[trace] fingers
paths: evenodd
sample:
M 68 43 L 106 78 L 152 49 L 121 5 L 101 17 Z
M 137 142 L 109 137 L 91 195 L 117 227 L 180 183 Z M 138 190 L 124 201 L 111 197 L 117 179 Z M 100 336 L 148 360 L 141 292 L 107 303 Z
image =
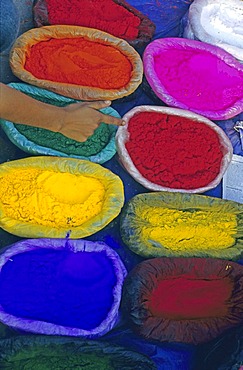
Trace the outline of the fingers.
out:
M 67 111 L 75 111 L 80 109 L 91 108 L 97 110 L 104 108 L 105 108 L 111 105 L 111 101 L 95 101 L 91 102 L 87 101 L 86 102 L 82 102 L 72 103 L 68 105 L 64 108 Z
M 72 139 L 78 142 L 81 142 L 82 143 L 86 141 L 87 139 L 88 138 L 82 135 L 73 135 Z
M 86 105 L 87 106 L 94 109 L 100 109 L 105 108 L 111 105 L 111 101 L 95 101 L 91 102 L 87 102 L 85 103 Z
M 85 142 L 89 137 L 93 135 L 95 130 L 98 126 L 98 123 L 97 125 L 93 125 L 91 128 L 90 126 L 81 131 L 79 130 L 71 130 L 69 129 L 60 131 L 63 135 L 69 138 L 82 143 L 83 142 Z
M 121 126 L 125 125 L 125 123 L 122 119 L 108 115 L 99 112 L 99 123 L 113 124 L 114 125 Z M 110 105 L 111 103 L 111 101 L 93 101 L 95 102 L 90 102 L 87 104 L 89 107 L 90 108 L 96 109 L 98 110 L 106 107 Z
M 99 123 L 103 123 L 110 124 L 118 126 L 124 126 L 125 124 L 125 123 L 122 119 L 108 115 L 102 114 L 104 113 L 99 112 L 100 117 L 99 119 Z
M 88 134 L 78 131 L 79 132 L 75 131 L 65 130 L 61 130 L 60 133 L 68 138 L 82 143 L 86 141 L 88 137 L 92 135 L 92 131 L 91 134 Z
M 63 134 L 68 137 L 69 137 L 69 138 L 82 143 L 86 141 L 88 137 L 84 135 L 78 134 L 74 133 L 76 134 L 72 134 L 66 133 L 67 134 Z

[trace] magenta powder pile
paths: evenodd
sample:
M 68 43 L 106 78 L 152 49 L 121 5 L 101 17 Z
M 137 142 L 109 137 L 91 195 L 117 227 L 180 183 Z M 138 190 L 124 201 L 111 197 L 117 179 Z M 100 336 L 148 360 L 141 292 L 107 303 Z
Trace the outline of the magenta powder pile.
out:
M 225 109 L 235 103 L 239 98 L 243 96 L 243 72 L 225 63 L 223 60 L 207 51 L 200 50 L 178 49 L 168 49 L 163 51 L 154 57 L 154 67 L 158 78 L 170 95 L 179 102 L 191 107 L 193 109 L 215 111 Z

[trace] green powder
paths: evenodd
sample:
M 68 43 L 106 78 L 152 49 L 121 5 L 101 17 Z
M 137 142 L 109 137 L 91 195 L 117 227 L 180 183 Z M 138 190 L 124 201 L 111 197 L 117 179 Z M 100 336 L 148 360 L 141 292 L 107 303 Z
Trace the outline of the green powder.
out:
M 114 130 L 114 126 L 108 125 L 101 123 L 92 136 L 89 137 L 85 142 L 81 143 L 75 140 L 67 138 L 67 137 L 59 133 L 57 133 L 44 129 L 31 126 L 22 125 L 22 124 L 15 125 L 15 128 L 24 136 L 30 141 L 40 146 L 47 147 L 47 142 L 49 148 L 59 151 L 68 155 L 84 156 L 87 157 L 92 156 L 98 154 L 101 150 L 105 148 L 109 141 Z M 28 95 L 35 99 L 52 105 L 59 106 L 65 106 L 71 103 L 61 102 L 56 99 L 53 99 L 37 96 L 28 92 L 24 92 Z
M 51 346 L 49 347 L 41 347 L 38 352 L 37 348 L 36 348 L 28 353 L 23 353 L 19 352 L 15 355 L 11 356 L 11 360 L 9 359 L 2 363 L 2 369 L 17 370 L 21 369 L 30 370 L 41 370 L 48 369 L 52 370 L 61 369 L 65 369 L 100 370 L 113 370 L 113 365 L 111 368 L 110 360 L 109 356 L 98 356 L 94 354 L 82 353 L 74 352 L 67 350 L 63 347 L 58 349 L 56 346 Z
M 155 370 L 156 368 L 153 362 L 148 358 L 139 353 L 131 352 L 124 348 L 113 346 L 107 343 L 102 343 L 79 340 L 79 341 L 54 337 L 52 338 L 36 336 L 23 337 L 23 336 L 0 341 L 0 369 L 5 370 L 17 370 L 21 369 L 28 370 L 67 370 L 71 369 L 82 370 L 119 370 L 123 369 L 130 370 Z

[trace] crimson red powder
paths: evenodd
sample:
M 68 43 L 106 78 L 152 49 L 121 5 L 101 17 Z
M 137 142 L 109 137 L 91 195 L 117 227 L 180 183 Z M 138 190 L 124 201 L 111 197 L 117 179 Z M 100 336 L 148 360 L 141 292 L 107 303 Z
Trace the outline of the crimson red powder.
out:
M 216 317 L 221 317 L 226 315 L 228 311 L 227 301 L 230 297 L 232 292 L 232 283 L 230 279 L 220 279 L 216 276 L 210 280 L 198 279 L 186 275 L 180 277 L 159 281 L 157 286 L 148 299 L 148 310 L 156 317 L 164 317 L 172 319 L 190 319 Z
M 61 24 L 82 26 L 92 28 L 96 28 L 118 37 L 133 40 L 137 38 L 139 32 L 140 18 L 135 15 L 127 9 L 111 0 L 61 0 L 46 0 L 48 12 L 49 22 L 51 24 Z
M 132 66 L 128 58 L 115 47 L 97 42 L 87 40 L 79 37 L 80 38 L 72 38 L 50 39 L 46 41 L 42 41 L 37 43 L 32 46 L 26 58 L 25 69 L 33 74 L 36 78 L 57 82 L 75 84 L 83 86 L 95 87 L 105 89 L 118 89 L 127 85 L 130 81 L 132 70 Z
M 141 112 L 134 115 L 130 120 L 128 126 L 129 140 L 125 145 L 128 152 L 135 166 L 144 178 L 156 184 L 170 188 L 181 189 L 194 189 L 206 186 L 218 175 L 223 156 L 218 136 L 215 131 L 203 123 L 192 120 L 188 118 L 154 112 Z

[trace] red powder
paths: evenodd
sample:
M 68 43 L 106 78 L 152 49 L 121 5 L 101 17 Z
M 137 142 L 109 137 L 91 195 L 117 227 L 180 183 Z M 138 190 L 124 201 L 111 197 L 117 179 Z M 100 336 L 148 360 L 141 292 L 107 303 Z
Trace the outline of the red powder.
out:
M 72 38 L 54 39 L 54 38 L 47 41 L 42 41 L 32 46 L 25 62 L 25 69 L 33 74 L 36 78 L 57 82 L 75 84 L 83 86 L 96 87 L 104 89 L 118 89 L 127 85 L 130 81 L 132 70 L 132 66 L 128 58 L 124 55 L 116 48 L 108 45 L 86 40 L 83 38 Z
M 187 276 L 178 277 L 160 281 L 157 286 L 153 291 L 148 299 L 148 309 L 154 316 L 180 320 L 181 319 L 191 319 L 213 317 L 220 317 L 225 316 L 228 312 L 228 308 L 227 301 L 230 297 L 232 292 L 232 283 L 229 278 L 221 279 L 215 276 L 215 280 L 193 279 L 193 277 Z
M 224 109 L 234 104 L 243 94 L 243 72 L 225 63 L 223 60 L 207 51 L 200 51 L 181 49 L 171 50 L 166 50 L 155 56 L 154 63 L 156 73 L 159 79 L 170 95 L 180 102 L 195 109 L 216 111 Z
M 133 116 L 129 121 L 128 130 L 130 135 L 129 140 L 125 145 L 134 164 L 143 177 L 152 182 L 159 185 L 171 188 L 180 189 L 196 189 L 207 185 L 218 176 L 223 155 L 220 148 L 220 144 L 218 136 L 211 128 L 203 123 L 192 120 L 188 118 L 153 112 L 142 112 Z
M 75 25 L 98 29 L 109 33 L 115 36 L 132 40 L 136 39 L 139 32 L 140 18 L 122 6 L 111 0 L 54 0 L 46 0 L 50 25 L 51 24 L 58 24 Z

